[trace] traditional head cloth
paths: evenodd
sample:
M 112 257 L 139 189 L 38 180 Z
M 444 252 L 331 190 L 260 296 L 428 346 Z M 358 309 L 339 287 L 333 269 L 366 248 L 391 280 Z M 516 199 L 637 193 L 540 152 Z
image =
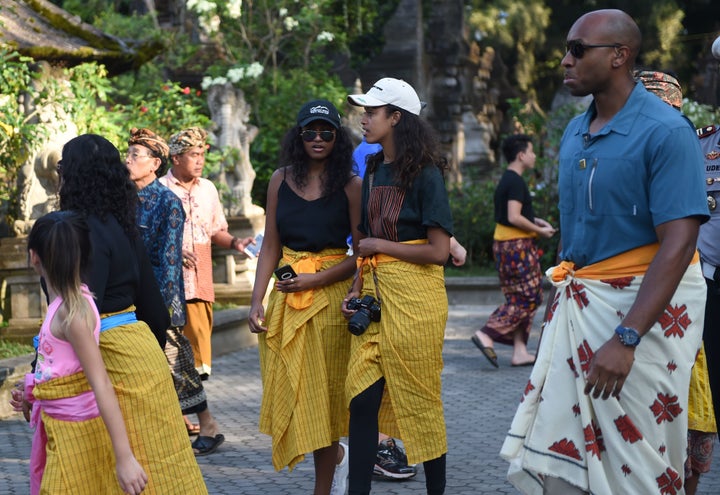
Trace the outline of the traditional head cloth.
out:
M 197 127 L 191 127 L 178 132 L 172 136 L 169 141 L 170 155 L 172 156 L 181 154 L 192 148 L 200 146 L 205 146 L 206 142 L 207 133 L 204 129 Z
M 675 108 L 680 110 L 682 106 L 682 90 L 680 85 L 676 78 L 666 73 L 659 71 L 636 71 L 634 75 L 645 87 L 649 91 L 660 97 L 664 101 Z
M 145 147 L 155 154 L 158 158 L 165 159 L 168 157 L 169 147 L 163 138 L 146 128 L 132 128 L 130 132 L 131 136 L 128 140 L 128 146 L 135 145 L 140 145 Z

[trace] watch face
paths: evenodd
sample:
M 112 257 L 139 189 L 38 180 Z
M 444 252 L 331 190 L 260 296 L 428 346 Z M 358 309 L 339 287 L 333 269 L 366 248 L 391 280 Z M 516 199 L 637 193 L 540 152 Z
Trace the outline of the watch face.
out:
M 623 344 L 627 346 L 635 346 L 640 342 L 640 337 L 637 331 L 631 328 L 623 327 L 617 327 L 616 332 L 620 338 Z

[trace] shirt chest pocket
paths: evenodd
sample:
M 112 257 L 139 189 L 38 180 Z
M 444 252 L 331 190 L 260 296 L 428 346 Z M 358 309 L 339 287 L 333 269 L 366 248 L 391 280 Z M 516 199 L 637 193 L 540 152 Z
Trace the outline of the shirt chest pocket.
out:
M 591 214 L 603 216 L 645 216 L 649 214 L 648 188 L 647 190 L 648 179 L 645 168 L 632 161 L 614 158 L 608 159 L 599 158 L 588 160 L 589 171 L 587 189 L 587 203 Z

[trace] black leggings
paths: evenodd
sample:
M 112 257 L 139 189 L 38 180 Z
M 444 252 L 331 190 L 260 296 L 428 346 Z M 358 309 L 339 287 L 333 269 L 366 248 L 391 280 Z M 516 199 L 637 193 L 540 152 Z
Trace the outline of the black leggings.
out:
M 366 495 L 370 493 L 373 470 L 377 454 L 378 440 L 378 415 L 386 379 L 382 378 L 352 399 L 350 406 L 349 439 L 350 444 L 349 455 L 349 495 Z M 446 454 L 437 458 L 423 463 L 426 480 L 426 487 L 428 495 L 444 495 L 446 480 Z

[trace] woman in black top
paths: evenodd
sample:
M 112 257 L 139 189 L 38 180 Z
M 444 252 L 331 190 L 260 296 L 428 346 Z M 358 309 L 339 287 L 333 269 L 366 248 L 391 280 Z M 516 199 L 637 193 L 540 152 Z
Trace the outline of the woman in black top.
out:
M 62 210 L 73 210 L 86 216 L 90 231 L 91 253 L 87 271 L 83 277 L 94 296 L 101 318 L 100 350 L 109 376 L 116 392 L 133 451 L 149 477 L 144 493 L 183 493 L 206 494 L 207 490 L 190 446 L 171 377 L 162 348 L 169 317 L 141 238 L 137 235 L 135 223 L 137 191 L 116 147 L 101 136 L 86 134 L 73 139 L 64 145 L 58 168 L 60 179 L 60 206 Z
M 291 469 L 309 452 L 313 452 L 315 465 L 315 495 L 344 494 L 347 469 L 347 447 L 338 448 L 340 437 L 347 435 L 348 416 L 344 390 L 351 336 L 339 309 L 355 268 L 355 256 L 348 256 L 346 238 L 352 233 L 355 249 L 359 233 L 361 180 L 352 173 L 352 145 L 334 105 L 326 100 L 315 100 L 305 104 L 298 114 L 297 125 L 288 131 L 282 145 L 282 166 L 273 175 L 268 186 L 265 235 L 259 256 L 249 318 L 250 329 L 258 335 L 264 389 L 260 418 L 260 431 L 273 436 L 273 466 L 278 470 L 287 466 Z M 275 290 L 271 292 L 267 312 L 263 311 L 263 300 L 274 269 L 289 264 L 297 275 L 275 283 Z M 337 462 L 341 466 L 334 477 Z

